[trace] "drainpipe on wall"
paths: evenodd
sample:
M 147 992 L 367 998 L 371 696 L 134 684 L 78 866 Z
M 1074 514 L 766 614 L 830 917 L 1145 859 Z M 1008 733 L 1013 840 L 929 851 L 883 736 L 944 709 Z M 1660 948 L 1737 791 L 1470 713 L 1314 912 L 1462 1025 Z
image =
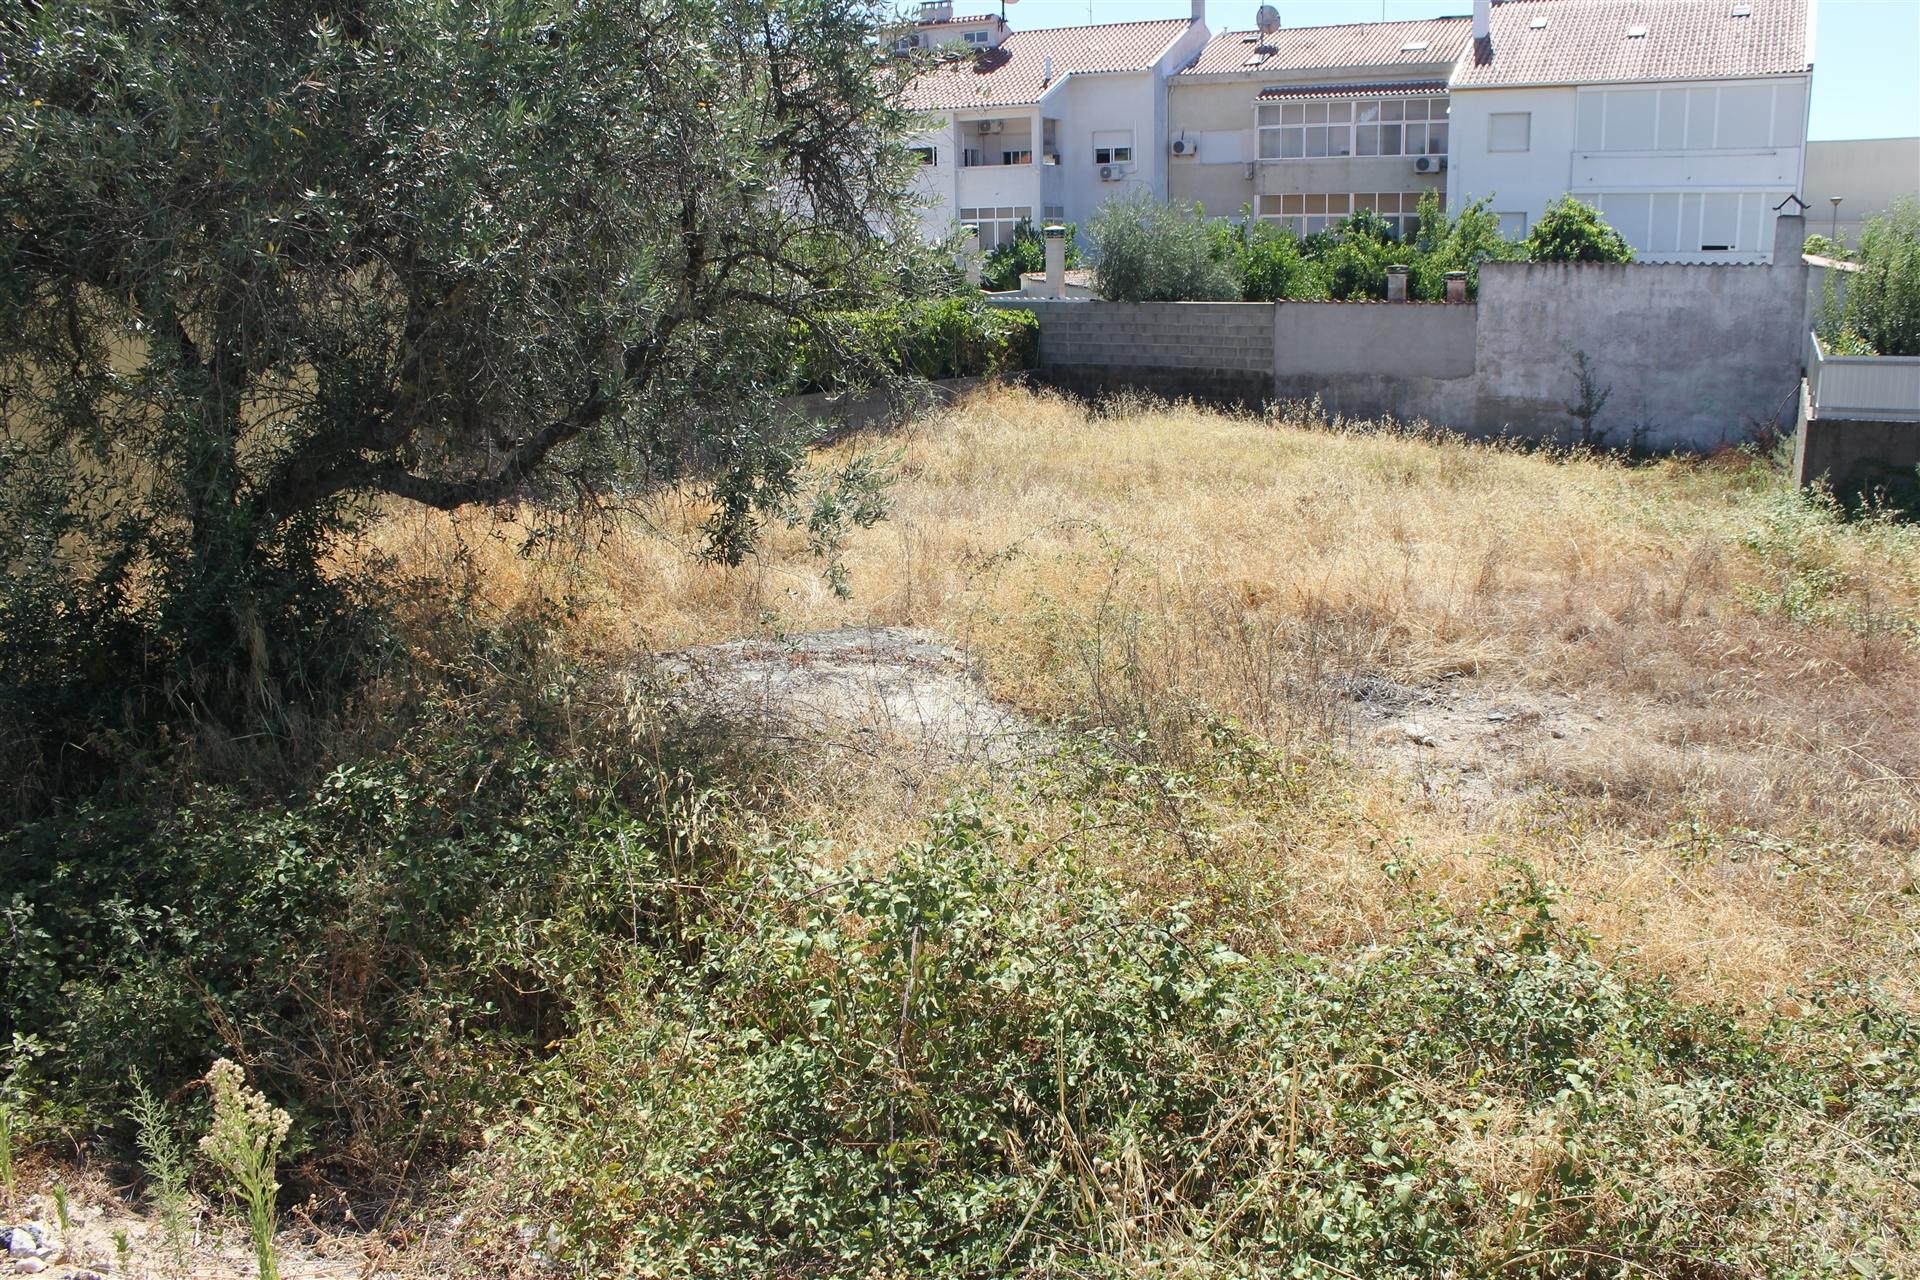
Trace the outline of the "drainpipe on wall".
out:
M 1386 270 L 1387 290 L 1387 301 L 1405 303 L 1408 299 L 1408 280 L 1410 269 L 1407 265 L 1388 265 Z
M 964 235 L 961 252 L 966 282 L 970 287 L 978 288 L 982 283 L 982 264 L 980 252 L 979 233 L 977 226 L 963 226 Z
M 1065 245 L 1066 227 L 1059 225 L 1048 225 L 1043 230 L 1045 262 L 1046 297 L 1064 298 L 1066 294 L 1065 269 Z

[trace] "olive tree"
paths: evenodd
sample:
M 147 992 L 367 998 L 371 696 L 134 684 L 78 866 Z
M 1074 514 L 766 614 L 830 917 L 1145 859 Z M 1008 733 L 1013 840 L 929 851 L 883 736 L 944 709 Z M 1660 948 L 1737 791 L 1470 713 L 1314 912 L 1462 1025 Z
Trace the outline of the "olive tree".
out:
M 17 732 L 82 723 L 108 702 L 155 699 L 216 720 L 320 675 L 344 607 L 322 568 L 340 533 L 373 501 L 450 509 L 567 485 L 635 486 L 692 476 L 709 487 L 711 553 L 738 561 L 770 510 L 807 517 L 804 449 L 772 412 L 768 359 L 798 322 L 896 291 L 888 249 L 901 211 L 907 122 L 890 103 L 900 74 L 877 38 L 889 16 L 868 0 L 22 0 L 0 16 L 0 652 Z

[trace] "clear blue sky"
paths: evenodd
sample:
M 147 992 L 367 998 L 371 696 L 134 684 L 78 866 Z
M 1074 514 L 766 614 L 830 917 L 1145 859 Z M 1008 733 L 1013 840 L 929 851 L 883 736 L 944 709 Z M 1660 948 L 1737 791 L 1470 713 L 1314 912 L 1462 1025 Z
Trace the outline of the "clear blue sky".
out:
M 1920 136 L 1920 0 L 1820 0 L 1810 136 L 1815 139 Z M 1005 11 L 1016 29 L 1180 16 L 1190 13 L 1190 0 L 1014 0 Z M 1471 12 L 1471 0 L 1275 0 L 1286 25 L 1294 26 L 1377 20 L 1419 18 Z M 1214 31 L 1251 28 L 1260 0 L 1207 0 L 1208 25 Z M 957 0 L 955 9 L 978 13 L 997 6 L 999 0 Z

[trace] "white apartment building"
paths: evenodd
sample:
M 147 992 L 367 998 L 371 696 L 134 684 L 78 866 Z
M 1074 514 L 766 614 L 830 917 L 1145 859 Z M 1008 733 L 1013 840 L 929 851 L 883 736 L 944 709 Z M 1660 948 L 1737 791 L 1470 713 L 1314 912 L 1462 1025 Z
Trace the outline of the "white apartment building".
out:
M 905 104 L 929 115 L 929 128 L 913 140 L 924 162 L 916 187 L 923 198 L 922 231 L 930 238 L 942 238 L 964 223 L 977 226 L 984 249 L 1011 237 L 1020 220 L 1085 222 L 1106 199 L 1140 190 L 1167 199 L 1167 78 L 1193 59 L 1207 39 L 1202 0 L 1193 0 L 1190 17 L 1023 32 L 1012 31 L 998 15 L 953 16 L 951 0 L 921 5 L 920 21 L 904 40 L 923 48 L 948 48 L 953 56 L 912 80 Z
M 1551 202 L 1567 192 L 1599 207 L 1646 261 L 1759 262 L 1772 252 L 1774 219 L 1791 195 L 1812 199 L 1803 189 L 1814 22 L 1805 0 L 1476 0 L 1474 39 L 1450 79 L 1449 204 L 1489 197 L 1508 235 L 1523 235 Z

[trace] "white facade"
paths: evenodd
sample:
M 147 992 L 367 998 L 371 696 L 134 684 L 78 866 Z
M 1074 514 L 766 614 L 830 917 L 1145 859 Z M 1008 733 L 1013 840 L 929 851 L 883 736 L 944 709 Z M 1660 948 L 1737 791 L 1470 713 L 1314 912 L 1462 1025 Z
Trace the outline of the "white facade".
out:
M 913 188 L 922 201 L 919 226 L 928 239 L 943 239 L 963 224 L 979 225 L 982 249 L 990 250 L 1021 221 L 1085 223 L 1105 200 L 1143 190 L 1158 199 L 1167 199 L 1167 78 L 1185 66 L 1208 38 L 1205 24 L 1195 19 L 1161 49 L 1150 66 L 1138 71 L 1059 72 L 1031 104 L 971 107 L 938 113 L 935 124 L 910 142 L 928 156 Z
M 1454 89 L 1449 188 L 1451 208 L 1486 197 L 1509 235 L 1525 234 L 1552 201 L 1568 193 L 1597 206 L 1645 260 L 1672 262 L 1763 262 L 1772 254 L 1774 210 L 1803 186 L 1809 76 L 1593 86 Z

